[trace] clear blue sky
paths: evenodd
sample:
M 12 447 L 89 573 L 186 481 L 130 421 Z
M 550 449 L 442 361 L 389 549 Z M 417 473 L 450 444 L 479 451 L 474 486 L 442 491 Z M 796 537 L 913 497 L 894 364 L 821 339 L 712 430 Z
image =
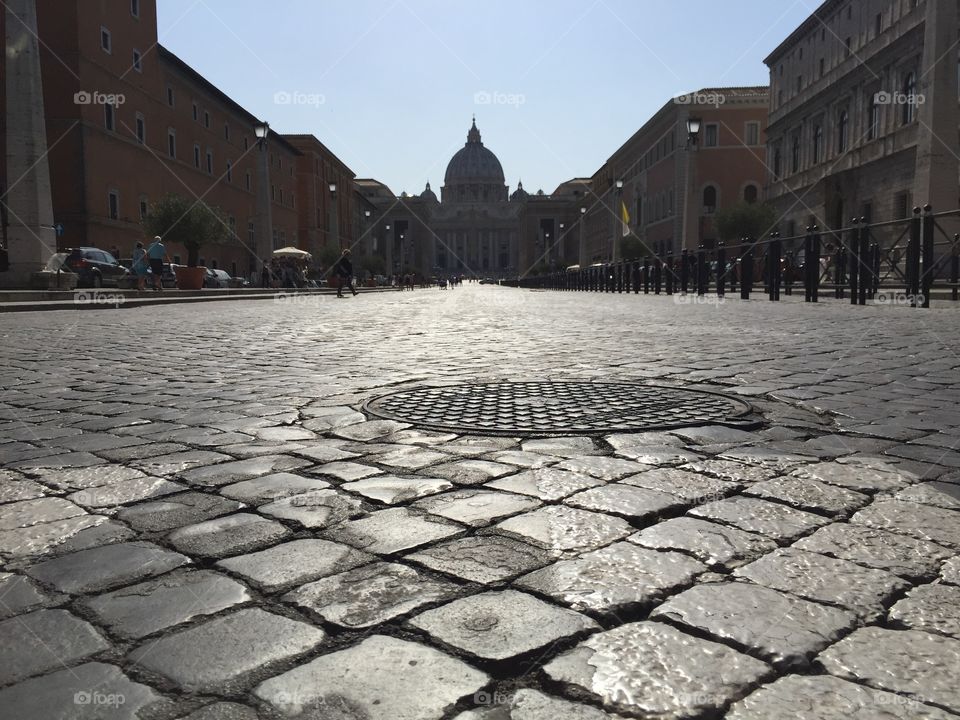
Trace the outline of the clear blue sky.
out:
M 702 87 L 765 84 L 769 81 L 762 59 L 816 8 L 820 0 L 497 0 L 256 0 L 159 0 L 159 41 L 280 133 L 313 133 L 362 177 L 377 177 L 396 191 L 420 192 L 427 180 L 438 191 L 448 159 L 464 142 L 474 112 L 486 146 L 498 155 L 512 190 L 521 177 L 527 190 L 551 192 L 562 180 L 591 174 L 671 96 Z

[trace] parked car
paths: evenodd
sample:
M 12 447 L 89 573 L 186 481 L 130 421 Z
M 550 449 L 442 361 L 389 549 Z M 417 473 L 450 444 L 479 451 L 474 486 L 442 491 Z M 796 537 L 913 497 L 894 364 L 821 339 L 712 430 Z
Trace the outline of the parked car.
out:
M 204 284 L 204 288 L 226 288 L 230 286 L 231 276 L 224 270 L 207 268 L 205 273 Z
M 78 274 L 78 287 L 85 287 L 120 286 L 128 275 L 130 271 L 108 252 L 93 247 L 66 248 L 67 257 L 64 263 L 65 267 Z

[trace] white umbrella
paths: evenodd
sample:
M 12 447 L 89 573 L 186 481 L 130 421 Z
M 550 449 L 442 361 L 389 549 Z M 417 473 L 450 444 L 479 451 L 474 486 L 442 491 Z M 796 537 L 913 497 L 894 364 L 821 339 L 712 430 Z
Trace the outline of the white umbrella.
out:
M 295 247 L 290 246 L 275 250 L 272 254 L 273 257 L 288 257 L 309 260 L 312 256 L 307 252 Z

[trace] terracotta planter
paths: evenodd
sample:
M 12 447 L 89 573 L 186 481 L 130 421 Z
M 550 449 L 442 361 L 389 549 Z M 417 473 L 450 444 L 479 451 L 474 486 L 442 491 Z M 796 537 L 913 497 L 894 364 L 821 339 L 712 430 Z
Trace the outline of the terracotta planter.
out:
M 206 267 L 194 267 L 178 266 L 175 271 L 177 284 L 177 288 L 183 290 L 199 290 L 203 288 L 204 279 L 206 271 Z

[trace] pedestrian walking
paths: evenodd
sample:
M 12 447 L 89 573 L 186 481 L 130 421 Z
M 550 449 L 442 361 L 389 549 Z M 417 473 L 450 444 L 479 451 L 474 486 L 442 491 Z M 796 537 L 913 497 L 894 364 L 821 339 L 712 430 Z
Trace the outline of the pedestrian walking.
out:
M 337 289 L 337 298 L 344 298 L 342 291 L 345 284 L 349 288 L 354 296 L 358 294 L 353 285 L 352 278 L 353 274 L 352 269 L 352 264 L 350 260 L 350 248 L 345 248 L 334 267 L 334 275 L 338 277 L 339 281 Z
M 165 247 L 160 236 L 156 236 L 153 242 L 146 252 L 148 257 L 150 268 L 153 278 L 153 284 L 154 290 L 163 291 L 162 278 L 164 266 L 164 262 L 168 261 Z
M 147 254 L 142 242 L 137 242 L 133 254 L 132 270 L 135 274 L 137 281 L 137 289 L 141 292 L 145 291 L 145 284 L 149 270 Z

